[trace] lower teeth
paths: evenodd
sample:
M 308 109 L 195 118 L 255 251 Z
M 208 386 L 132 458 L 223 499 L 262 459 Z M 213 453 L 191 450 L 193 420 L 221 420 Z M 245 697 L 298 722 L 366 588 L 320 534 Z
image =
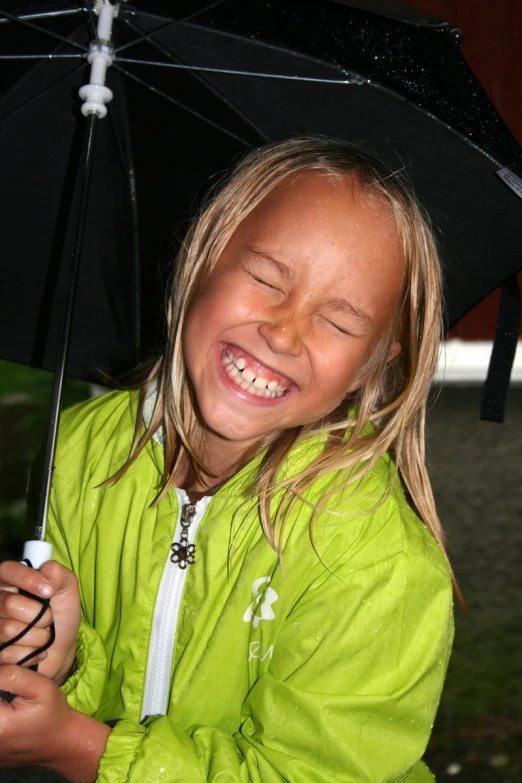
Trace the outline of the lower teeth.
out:
M 229 376 L 237 385 L 255 396 L 258 396 L 270 399 L 271 398 L 280 397 L 284 394 L 284 390 L 266 388 L 262 389 L 255 387 L 253 382 L 249 383 L 241 377 L 242 371 L 238 369 L 230 355 L 226 354 L 224 358 L 224 364 L 225 370 Z

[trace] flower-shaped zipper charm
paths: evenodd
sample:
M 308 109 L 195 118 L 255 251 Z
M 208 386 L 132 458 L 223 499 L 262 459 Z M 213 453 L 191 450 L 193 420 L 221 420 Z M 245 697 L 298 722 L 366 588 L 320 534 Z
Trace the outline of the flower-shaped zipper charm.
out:
M 173 563 L 178 564 L 179 568 L 186 569 L 189 564 L 191 565 L 195 563 L 195 558 L 196 546 L 193 544 L 189 544 L 181 541 L 174 543 L 171 547 L 172 553 L 170 558 Z
M 170 558 L 173 563 L 177 564 L 180 569 L 185 570 L 187 566 L 195 563 L 195 558 L 196 546 L 193 544 L 189 544 L 188 533 L 189 528 L 195 514 L 196 508 L 194 504 L 189 503 L 182 506 L 180 519 L 181 531 L 179 542 L 173 543 L 171 547 L 172 553 Z

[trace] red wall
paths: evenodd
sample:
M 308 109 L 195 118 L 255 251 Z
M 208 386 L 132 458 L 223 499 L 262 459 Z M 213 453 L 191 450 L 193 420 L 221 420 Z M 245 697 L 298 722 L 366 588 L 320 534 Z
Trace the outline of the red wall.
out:
M 451 21 L 464 32 L 464 40 L 461 45 L 464 56 L 518 142 L 522 143 L 522 0 L 407 0 L 409 5 Z M 500 293 L 495 292 L 464 318 L 450 335 L 470 339 L 491 339 L 494 333 Z M 518 278 L 522 288 L 522 273 Z

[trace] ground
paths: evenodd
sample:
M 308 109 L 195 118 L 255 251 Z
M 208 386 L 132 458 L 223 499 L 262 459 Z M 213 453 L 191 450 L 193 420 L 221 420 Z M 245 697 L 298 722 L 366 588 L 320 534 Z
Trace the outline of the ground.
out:
M 466 602 L 466 613 L 456 608 L 456 638 L 445 689 L 427 758 L 439 781 L 455 780 L 459 783 L 519 783 L 522 779 L 522 586 L 520 563 L 522 537 L 522 388 L 512 388 L 508 395 L 505 424 L 501 425 L 479 421 L 480 388 L 447 387 L 431 411 L 428 430 L 428 458 L 439 512 L 447 533 L 450 557 Z

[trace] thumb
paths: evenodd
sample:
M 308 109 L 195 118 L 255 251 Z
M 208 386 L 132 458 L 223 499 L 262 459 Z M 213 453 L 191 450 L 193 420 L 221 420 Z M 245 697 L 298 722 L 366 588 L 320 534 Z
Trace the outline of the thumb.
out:
M 4 664 L 0 666 L 0 690 L 10 693 L 27 701 L 33 701 L 38 699 L 41 695 L 41 691 L 42 685 L 45 685 L 45 678 L 27 668 L 15 665 Z
M 76 576 L 72 571 L 56 561 L 48 561 L 39 569 L 41 574 L 49 581 L 54 588 L 55 592 L 71 592 L 78 593 L 78 584 Z

